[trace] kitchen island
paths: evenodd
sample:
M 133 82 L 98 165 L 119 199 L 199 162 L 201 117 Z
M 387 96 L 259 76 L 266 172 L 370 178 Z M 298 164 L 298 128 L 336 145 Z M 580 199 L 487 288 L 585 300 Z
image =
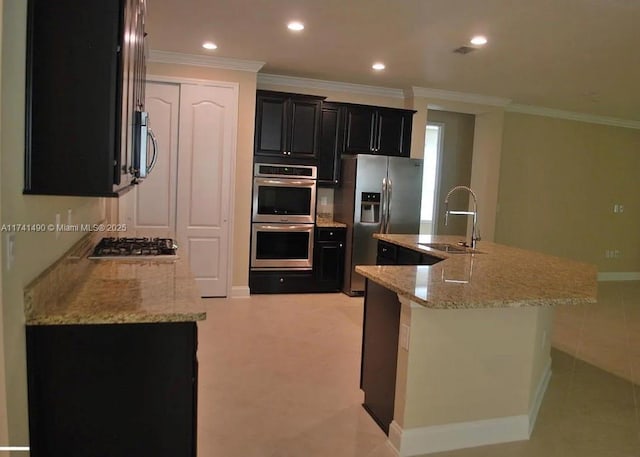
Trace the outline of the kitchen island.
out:
M 364 320 L 361 386 L 365 393 L 364 407 L 389 435 L 389 440 L 401 456 L 408 456 L 529 438 L 551 374 L 550 336 L 554 305 L 594 303 L 596 299 L 596 267 L 587 264 L 488 242 L 480 242 L 475 251 L 453 254 L 427 246 L 433 244 L 456 246 L 460 237 L 376 234 L 378 241 L 411 250 L 439 261 L 432 265 L 393 265 L 357 266 L 355 271 L 367 278 Z
M 87 236 L 25 288 L 25 311 L 29 405 L 30 449 L 33 457 L 81 456 L 86 457 L 108 455 L 112 457 L 140 455 L 195 457 L 196 452 L 197 362 L 197 321 L 205 319 L 204 307 L 185 259 L 178 258 L 126 260 L 93 260 L 86 258 L 96 241 L 95 237 Z

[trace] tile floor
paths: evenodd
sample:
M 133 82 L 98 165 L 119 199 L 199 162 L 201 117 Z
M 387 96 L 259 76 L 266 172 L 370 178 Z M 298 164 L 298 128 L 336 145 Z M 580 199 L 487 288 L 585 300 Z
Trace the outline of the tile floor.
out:
M 362 300 L 339 294 L 253 296 L 247 299 L 207 299 L 209 319 L 199 325 L 199 352 L 200 368 L 199 391 L 198 455 L 202 457 L 393 457 L 383 433 L 360 406 L 362 399 L 359 383 Z M 640 457 L 640 282 L 599 283 L 598 305 L 557 308 L 553 340 L 553 373 L 531 440 L 432 454 L 438 457 Z

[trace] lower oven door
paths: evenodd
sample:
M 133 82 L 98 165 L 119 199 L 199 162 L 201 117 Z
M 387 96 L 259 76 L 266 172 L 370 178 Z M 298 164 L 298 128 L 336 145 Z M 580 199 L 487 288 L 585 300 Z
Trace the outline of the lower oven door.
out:
M 252 228 L 251 269 L 274 269 L 311 270 L 313 261 L 313 242 L 314 224 L 257 224 L 253 223 Z

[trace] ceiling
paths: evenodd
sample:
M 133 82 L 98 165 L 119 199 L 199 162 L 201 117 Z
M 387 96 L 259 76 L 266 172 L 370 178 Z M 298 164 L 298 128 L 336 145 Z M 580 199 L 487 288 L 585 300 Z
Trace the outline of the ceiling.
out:
M 637 48 L 640 35 L 640 0 L 159 0 L 148 0 L 148 28 L 150 49 L 263 61 L 267 63 L 260 72 L 404 89 L 414 86 L 509 98 L 516 103 L 640 121 L 640 53 Z M 490 43 L 466 55 L 452 53 L 455 48 L 469 44 L 469 39 L 476 34 L 486 35 Z M 295 19 L 305 22 L 305 30 L 296 34 L 286 28 L 287 22 Z M 208 39 L 219 45 L 216 51 L 205 51 L 200 45 Z M 384 62 L 387 69 L 375 73 L 370 66 L 376 61 Z

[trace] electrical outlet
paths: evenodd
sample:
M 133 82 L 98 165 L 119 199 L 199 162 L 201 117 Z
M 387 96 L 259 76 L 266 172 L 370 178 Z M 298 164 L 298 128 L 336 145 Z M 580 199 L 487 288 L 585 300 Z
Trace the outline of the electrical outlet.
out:
M 615 203 L 613 206 L 613 212 L 617 214 L 625 212 L 624 211 L 624 205 L 619 203 Z

